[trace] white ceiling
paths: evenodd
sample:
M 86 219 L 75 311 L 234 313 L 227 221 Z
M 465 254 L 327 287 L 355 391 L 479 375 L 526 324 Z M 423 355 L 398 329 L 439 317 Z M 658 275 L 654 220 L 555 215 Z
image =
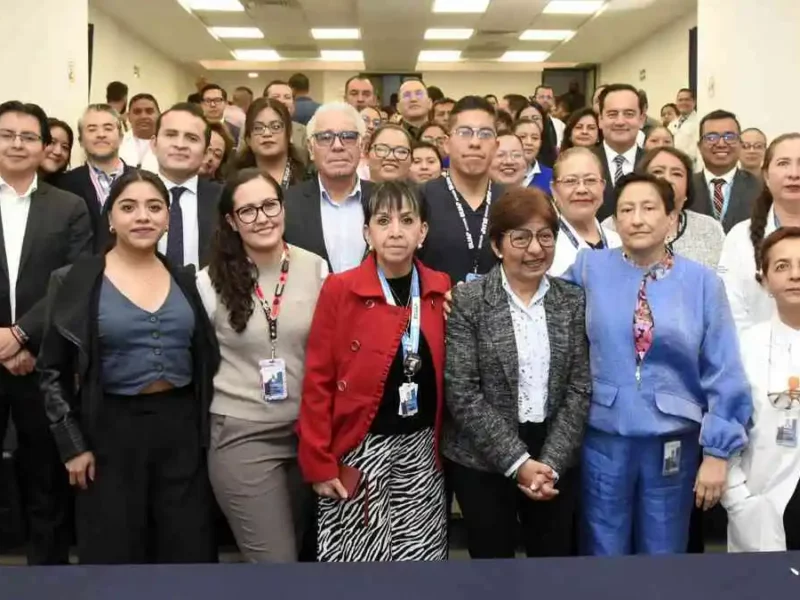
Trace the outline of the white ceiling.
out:
M 246 8 L 245 12 L 231 13 L 211 12 L 189 13 L 175 0 L 90 0 L 91 4 L 128 27 L 135 34 L 174 60 L 215 71 L 302 70 L 357 70 L 395 72 L 443 70 L 475 71 L 496 70 L 516 70 L 535 71 L 550 67 L 603 62 L 695 8 L 698 0 L 609 0 L 601 13 L 590 16 L 541 14 L 549 0 L 491 0 L 488 10 L 482 14 L 432 14 L 432 0 L 240 0 Z M 265 39 L 218 40 L 207 31 L 208 26 L 257 27 L 264 33 Z M 519 41 L 520 33 L 527 29 L 566 29 L 578 32 L 567 42 Z M 471 39 L 460 41 L 426 41 L 422 36 L 427 28 L 468 28 L 476 30 Z M 233 59 L 232 49 L 276 49 L 283 60 L 275 62 L 246 62 Z M 360 28 L 361 40 L 313 40 L 310 28 Z M 552 52 L 545 63 L 507 63 L 496 61 L 507 50 Z M 416 63 L 419 50 L 462 50 L 462 60 L 454 63 Z M 364 50 L 365 63 L 326 62 L 319 59 L 319 50 Z

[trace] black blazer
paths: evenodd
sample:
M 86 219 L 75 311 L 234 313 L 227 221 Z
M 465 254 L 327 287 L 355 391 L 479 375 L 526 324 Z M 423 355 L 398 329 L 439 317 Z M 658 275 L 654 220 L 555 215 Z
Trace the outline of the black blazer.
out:
M 44 301 L 51 272 L 75 261 L 80 257 L 91 253 L 92 243 L 91 223 L 85 204 L 79 197 L 40 181 L 32 196 L 24 236 L 16 287 L 16 322 L 29 338 L 27 348 L 35 355 L 38 351 L 42 338 L 44 326 Z M 12 325 L 10 301 L 10 286 L 4 236 L 0 227 L 0 328 Z
M 321 214 L 321 192 L 318 177 L 288 188 L 284 196 L 285 216 L 285 230 L 284 237 L 287 243 L 300 247 L 325 259 L 331 272 L 331 266 L 327 249 L 325 245 Z M 361 179 L 361 195 L 362 205 L 368 201 L 374 185 L 370 182 Z
M 70 192 L 78 196 L 84 200 L 91 220 L 93 235 L 93 253 L 102 253 L 107 248 L 109 241 L 109 224 L 107 216 L 102 210 L 96 191 L 91 179 L 88 165 L 84 165 L 62 174 L 55 180 L 54 185 L 62 190 Z M 135 168 L 124 165 L 124 174 Z
M 198 250 L 199 258 L 199 268 L 201 269 L 208 265 L 210 258 L 212 241 L 218 218 L 218 208 L 223 188 L 222 184 L 201 178 L 198 181 L 198 216 L 199 246 Z
M 763 182 L 750 173 L 738 168 L 733 179 L 729 203 L 721 224 L 726 234 L 738 223 L 751 217 L 752 208 L 754 203 L 763 189 Z M 713 207 L 713 201 L 711 197 L 704 172 L 694 174 L 695 201 L 691 209 L 696 212 L 716 218 Z
M 594 150 L 596 152 L 601 163 L 605 185 L 603 204 L 599 209 L 597 215 L 598 222 L 601 222 L 608 217 L 612 216 L 614 212 L 614 206 L 615 190 L 613 174 L 609 170 L 607 157 L 604 144 L 600 143 Z M 646 152 L 643 149 L 637 146 L 634 168 L 637 165 Z
M 46 319 L 48 325 L 37 362 L 46 411 L 59 452 L 64 462 L 92 448 L 93 432 L 98 423 L 97 416 L 102 410 L 103 393 L 101 367 L 101 352 L 97 326 L 99 299 L 105 264 L 105 255 L 95 255 L 81 260 L 73 266 L 60 269 L 52 274 L 46 302 Z M 191 347 L 193 359 L 193 380 L 200 416 L 199 440 L 205 445 L 208 439 L 208 413 L 213 394 L 213 378 L 219 366 L 220 356 L 216 336 L 197 290 L 194 267 L 172 267 L 163 256 L 159 256 L 192 307 L 195 315 L 195 327 Z

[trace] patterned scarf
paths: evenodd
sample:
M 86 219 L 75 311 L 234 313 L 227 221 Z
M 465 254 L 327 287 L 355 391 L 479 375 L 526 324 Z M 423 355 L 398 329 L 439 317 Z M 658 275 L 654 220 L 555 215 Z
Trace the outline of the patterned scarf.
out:
M 651 308 L 647 296 L 647 286 L 648 280 L 656 281 L 665 277 L 674 265 L 674 257 L 668 248 L 667 255 L 663 260 L 649 268 L 645 273 L 640 284 L 637 296 L 637 302 L 633 317 L 633 330 L 637 369 L 636 374 L 637 380 L 639 382 L 641 365 L 647 353 L 652 346 L 654 337 L 655 325 Z

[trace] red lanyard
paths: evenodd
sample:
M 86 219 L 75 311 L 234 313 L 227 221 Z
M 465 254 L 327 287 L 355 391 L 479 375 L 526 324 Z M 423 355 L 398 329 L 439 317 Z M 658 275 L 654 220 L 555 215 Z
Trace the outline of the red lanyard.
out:
M 260 284 L 256 283 L 254 291 L 261 304 L 264 314 L 268 322 L 270 339 L 272 347 L 272 358 L 275 358 L 277 338 L 278 339 L 277 323 L 280 312 L 282 298 L 285 286 L 288 278 L 289 264 L 289 250 L 288 245 L 284 243 L 279 276 L 271 306 L 267 302 Z

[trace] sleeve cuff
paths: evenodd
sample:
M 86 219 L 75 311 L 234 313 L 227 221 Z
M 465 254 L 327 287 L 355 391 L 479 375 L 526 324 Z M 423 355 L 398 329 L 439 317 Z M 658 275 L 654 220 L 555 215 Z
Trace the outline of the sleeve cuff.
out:
M 89 450 L 88 446 L 77 422 L 69 414 L 61 420 L 51 425 L 51 431 L 54 437 L 62 462 L 66 463 L 73 458 Z
M 522 465 L 529 459 L 531 458 L 530 454 L 526 452 L 505 472 L 504 476 L 511 478 L 516 478 L 517 472 Z

